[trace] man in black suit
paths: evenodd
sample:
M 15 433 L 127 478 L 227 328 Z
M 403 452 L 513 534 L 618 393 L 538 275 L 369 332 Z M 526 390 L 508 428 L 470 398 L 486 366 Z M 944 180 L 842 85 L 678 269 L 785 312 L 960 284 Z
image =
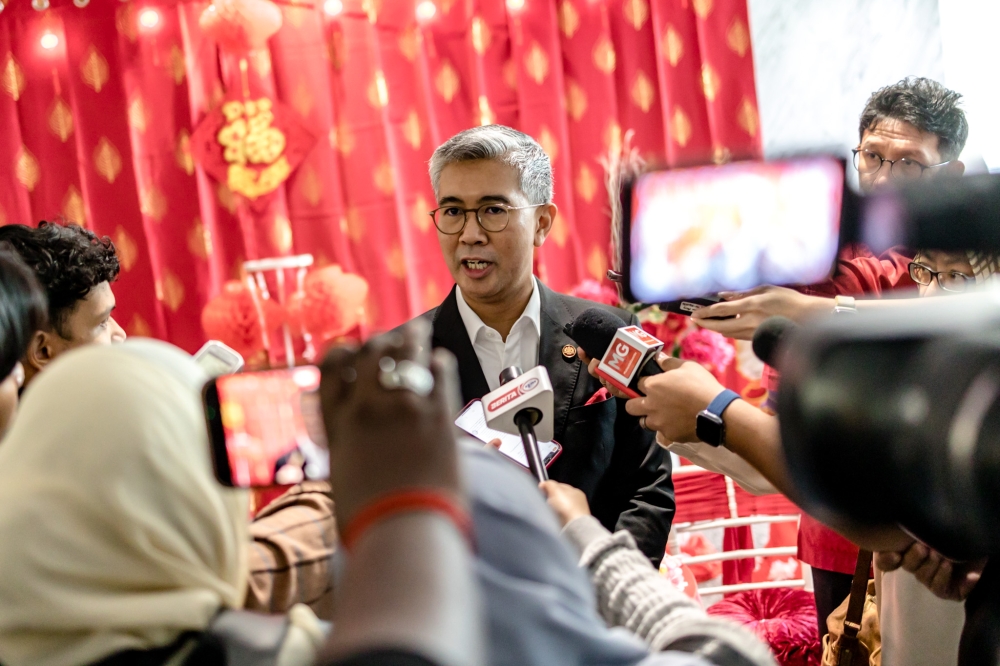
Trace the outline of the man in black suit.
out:
M 642 551 L 657 565 L 662 557 L 675 507 L 669 454 L 655 444 L 654 433 L 641 429 L 638 419 L 626 413 L 623 401 L 608 396 L 578 358 L 575 344 L 562 328 L 595 303 L 555 293 L 532 276 L 533 250 L 543 244 L 558 210 L 552 202 L 552 171 L 548 157 L 533 138 L 510 128 L 495 125 L 464 130 L 437 148 L 429 166 L 439 207 L 432 213 L 443 255 L 457 284 L 442 304 L 421 316 L 433 322 L 433 346 L 447 348 L 457 357 L 464 401 L 473 401 L 499 386 L 499 371 L 514 364 L 525 370 L 540 364 L 547 368 L 554 390 L 555 439 L 564 449 L 549 471 L 551 478 L 577 487 L 586 494 L 594 516 L 610 530 L 626 529 L 633 535 Z M 637 318 L 620 309 L 603 306 L 631 324 Z

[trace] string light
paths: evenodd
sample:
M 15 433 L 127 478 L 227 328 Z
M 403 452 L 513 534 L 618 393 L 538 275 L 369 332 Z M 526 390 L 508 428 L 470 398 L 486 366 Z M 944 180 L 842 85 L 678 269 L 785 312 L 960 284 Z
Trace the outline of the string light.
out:
M 51 32 L 45 32 L 40 39 L 40 43 L 43 48 L 49 50 L 56 48 L 59 44 L 59 40 L 58 36 Z
M 79 8 L 83 8 L 90 4 L 90 0 L 73 0 L 74 5 Z
M 430 0 L 423 0 L 416 5 L 416 18 L 420 21 L 429 21 L 436 15 L 437 9 L 435 4 Z
M 506 0 L 506 6 L 510 11 L 517 12 L 523 9 L 525 5 L 525 0 Z
M 50 8 L 50 4 L 49 0 L 32 0 L 32 6 L 35 10 L 40 11 L 44 11 Z
M 323 7 L 324 11 L 328 16 L 333 17 L 338 16 L 343 10 L 343 4 L 342 0 L 325 0 Z
M 139 12 L 138 21 L 141 26 L 147 29 L 154 29 L 159 25 L 160 19 L 159 13 L 155 9 L 147 8 Z

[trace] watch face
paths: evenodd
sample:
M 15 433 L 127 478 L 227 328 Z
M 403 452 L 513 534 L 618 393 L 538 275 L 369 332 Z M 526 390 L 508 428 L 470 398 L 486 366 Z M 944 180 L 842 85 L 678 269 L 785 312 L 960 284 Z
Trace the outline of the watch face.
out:
M 716 447 L 722 444 L 724 432 L 724 425 L 722 419 L 714 414 L 703 410 L 697 417 L 696 426 L 696 436 L 703 442 Z

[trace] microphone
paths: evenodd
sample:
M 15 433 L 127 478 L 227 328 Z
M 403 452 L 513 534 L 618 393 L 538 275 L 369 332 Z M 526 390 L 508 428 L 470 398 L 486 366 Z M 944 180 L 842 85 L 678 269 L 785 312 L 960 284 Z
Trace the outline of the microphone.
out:
M 520 435 L 529 469 L 539 482 L 549 480 L 538 446 L 538 437 L 548 442 L 554 437 L 553 416 L 554 408 L 553 389 L 546 369 L 539 365 L 524 373 L 516 365 L 503 370 L 500 375 L 501 387 L 483 396 L 482 401 L 487 427 L 503 432 Z
M 797 324 L 788 318 L 780 316 L 772 316 L 763 322 L 754 333 L 752 341 L 752 348 L 755 355 L 762 361 L 772 367 L 777 367 L 783 342 L 788 334 L 798 328 Z
M 596 374 L 633 399 L 640 396 L 637 385 L 641 377 L 659 374 L 663 372 L 655 358 L 663 346 L 663 342 L 652 336 L 638 326 L 629 325 L 616 315 L 600 308 L 588 308 L 571 323 L 564 326 L 564 332 L 576 342 L 592 358 L 601 359 Z

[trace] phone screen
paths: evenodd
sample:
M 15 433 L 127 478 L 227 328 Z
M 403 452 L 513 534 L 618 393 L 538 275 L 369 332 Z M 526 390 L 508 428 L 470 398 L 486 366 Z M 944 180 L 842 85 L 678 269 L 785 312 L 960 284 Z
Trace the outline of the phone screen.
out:
M 837 256 L 845 182 L 844 161 L 834 157 L 820 156 L 775 162 L 745 162 L 723 165 L 648 172 L 638 177 L 631 189 L 628 269 L 628 287 L 634 301 L 659 303 L 770 284 L 780 285 L 816 283 L 828 277 Z
M 212 443 L 217 475 L 223 484 L 245 488 L 295 484 L 307 480 L 325 479 L 329 477 L 329 454 L 323 434 L 317 391 L 320 380 L 320 371 L 312 365 L 284 370 L 276 370 L 223 376 L 212 382 L 206 390 L 206 411 L 212 436 Z

